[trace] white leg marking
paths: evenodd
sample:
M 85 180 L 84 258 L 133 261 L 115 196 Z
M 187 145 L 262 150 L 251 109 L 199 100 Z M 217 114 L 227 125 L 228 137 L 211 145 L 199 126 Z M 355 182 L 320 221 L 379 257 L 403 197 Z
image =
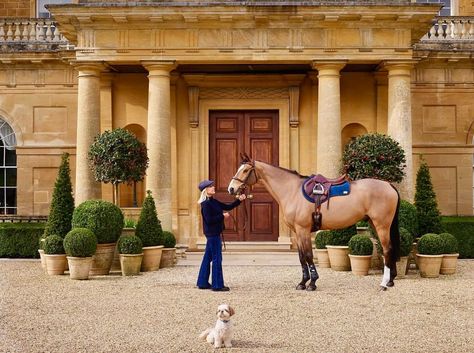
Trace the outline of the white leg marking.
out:
M 384 265 L 384 271 L 382 281 L 380 285 L 386 288 L 388 283 L 390 279 L 390 268 L 388 266 Z

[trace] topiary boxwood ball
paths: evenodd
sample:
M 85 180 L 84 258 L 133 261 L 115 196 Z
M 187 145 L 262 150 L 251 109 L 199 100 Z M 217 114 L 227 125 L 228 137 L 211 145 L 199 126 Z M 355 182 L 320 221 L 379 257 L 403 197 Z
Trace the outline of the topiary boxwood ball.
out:
M 443 254 L 444 247 L 443 246 L 443 242 L 441 238 L 440 238 L 438 234 L 430 233 L 426 233 L 428 234 L 423 235 L 418 242 L 418 253 L 424 255 L 439 255 Z
M 132 235 L 130 236 L 121 236 L 118 241 L 118 245 L 119 253 L 122 254 L 142 254 L 142 243 L 141 239 L 136 236 Z
M 409 231 L 413 237 L 418 237 L 418 220 L 417 211 L 415 206 L 409 202 L 405 200 L 401 200 L 399 210 L 399 214 L 398 218 L 399 222 L 399 227 L 402 228 L 402 227 Z
M 449 233 L 442 233 L 438 235 L 441 239 L 443 243 L 443 254 L 454 254 L 458 253 L 458 243 L 457 239 L 451 234 Z
M 366 255 L 371 255 L 373 251 L 373 244 L 369 237 L 364 235 L 353 235 L 349 241 L 348 245 L 349 249 L 349 253 L 352 255 L 359 255 L 359 256 L 363 255 L 368 256 Z
M 164 248 L 174 248 L 176 245 L 176 239 L 173 233 L 168 231 L 163 231 L 162 235 Z
M 400 256 L 404 257 L 409 255 L 412 249 L 413 243 L 413 238 L 411 232 L 406 229 L 402 227 L 399 228 L 400 238 Z
M 356 225 L 352 225 L 352 226 L 342 229 L 332 230 L 330 231 L 331 235 L 329 242 L 330 241 L 327 245 L 338 246 L 347 246 L 349 241 L 352 237 L 353 235 L 357 234 L 357 230 Z
M 326 249 L 326 244 L 327 246 L 330 242 L 330 240 L 332 235 L 330 231 L 326 230 L 322 230 L 322 231 L 317 232 L 315 236 L 315 248 L 318 249 Z
M 120 236 L 124 225 L 124 217 L 119 207 L 109 202 L 101 200 L 89 200 L 80 204 L 74 211 L 72 221 L 72 228 L 86 228 L 92 231 L 95 235 L 99 244 L 112 243 L 116 242 Z
M 93 232 L 86 228 L 74 228 L 68 233 L 64 239 L 64 247 L 67 255 L 73 257 L 90 257 L 94 255 L 96 251 L 97 245 L 97 239 Z
M 65 254 L 65 251 L 63 245 L 63 240 L 64 239 L 59 236 L 54 234 L 45 238 L 44 245 L 44 250 L 45 254 L 51 255 L 60 254 Z

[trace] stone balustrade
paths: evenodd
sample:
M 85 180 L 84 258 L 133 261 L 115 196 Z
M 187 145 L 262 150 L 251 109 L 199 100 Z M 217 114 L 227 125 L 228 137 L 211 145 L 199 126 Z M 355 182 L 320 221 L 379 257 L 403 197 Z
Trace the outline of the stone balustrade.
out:
M 30 50 L 46 50 L 69 49 L 73 49 L 73 47 L 61 33 L 52 20 L 40 18 L 0 18 L 0 46 L 2 50 L 11 50 L 15 51 Z
M 444 41 L 463 41 L 467 40 L 474 41 L 474 17 L 467 17 L 451 16 L 449 17 L 436 17 L 433 25 L 429 32 L 421 39 L 422 42 L 429 41 L 429 42 Z

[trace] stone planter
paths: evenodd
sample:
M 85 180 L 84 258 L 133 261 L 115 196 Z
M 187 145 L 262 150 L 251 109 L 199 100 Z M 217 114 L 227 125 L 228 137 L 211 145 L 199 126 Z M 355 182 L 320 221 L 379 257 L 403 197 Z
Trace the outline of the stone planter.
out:
M 111 267 L 111 271 L 121 271 L 121 267 L 119 255 L 118 246 L 118 241 L 115 248 L 114 255 L 114 256 Z M 122 236 L 136 235 L 135 234 L 135 228 L 123 228 L 121 235 Z
M 338 271 L 350 271 L 351 269 L 350 260 L 348 254 L 349 254 L 349 250 L 348 246 L 333 246 L 327 245 L 327 247 L 331 269 Z
M 90 275 L 108 275 L 110 271 L 114 255 L 115 248 L 117 243 L 108 243 L 106 244 L 97 244 L 97 249 L 95 255 L 91 258 L 93 258 L 92 265 L 90 271 Z
M 160 263 L 160 268 L 174 267 L 176 263 L 176 248 L 163 248 Z
M 46 261 L 44 255 L 44 250 L 40 249 L 39 248 L 38 252 L 40 256 L 41 266 L 46 272 Z
M 143 257 L 143 253 L 141 254 L 119 254 L 120 263 L 122 274 L 123 276 L 138 275 L 140 271 L 141 266 Z
M 44 254 L 46 265 L 46 270 L 48 275 L 63 275 L 66 269 L 67 263 L 66 255 L 64 254 Z
M 158 270 L 160 265 L 163 247 L 163 245 L 158 245 L 160 246 L 143 247 L 143 258 L 141 266 L 141 270 L 142 272 L 153 271 Z
M 350 266 L 353 274 L 361 276 L 365 276 L 368 275 L 369 267 L 370 269 L 372 255 L 353 255 L 349 254 L 350 262 Z
M 435 278 L 439 277 L 440 271 L 443 255 L 428 255 L 416 254 L 418 261 L 418 265 L 421 277 L 428 278 Z
M 402 256 L 404 257 L 400 257 L 400 260 L 396 262 L 397 274 L 397 278 L 405 278 L 407 272 L 408 260 L 408 256 Z
M 443 257 L 440 270 L 440 274 L 447 275 L 448 275 L 456 273 L 457 261 L 459 255 L 458 253 L 456 254 L 443 254 Z
M 331 267 L 329 258 L 328 251 L 327 249 L 315 249 L 315 251 L 318 263 L 318 267 L 323 268 L 329 268 Z
M 67 259 L 69 267 L 70 278 L 76 280 L 87 280 L 89 277 L 89 273 L 92 265 L 93 257 L 72 257 L 68 256 Z

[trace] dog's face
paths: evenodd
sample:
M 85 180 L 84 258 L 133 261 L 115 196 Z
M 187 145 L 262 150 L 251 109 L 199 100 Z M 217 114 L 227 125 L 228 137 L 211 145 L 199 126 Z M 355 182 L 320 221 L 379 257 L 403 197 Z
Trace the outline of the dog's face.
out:
M 222 304 L 218 306 L 217 313 L 217 318 L 221 320 L 229 320 L 231 316 L 235 313 L 234 309 L 227 304 Z

